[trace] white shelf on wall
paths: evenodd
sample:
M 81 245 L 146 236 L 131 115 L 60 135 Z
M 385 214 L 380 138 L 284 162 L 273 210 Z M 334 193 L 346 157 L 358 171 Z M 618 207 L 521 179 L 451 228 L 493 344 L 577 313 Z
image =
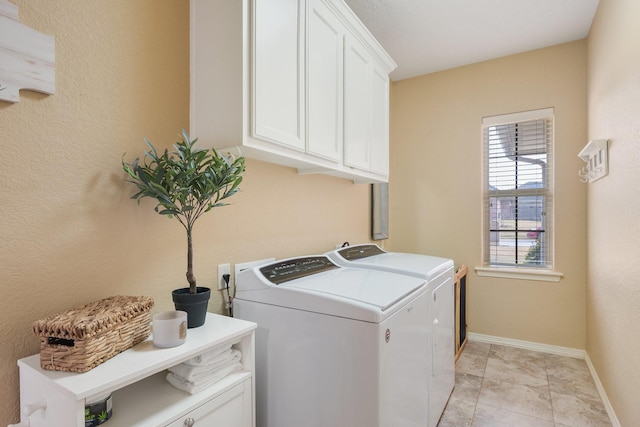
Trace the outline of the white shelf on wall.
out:
M 581 151 L 578 155 L 586 164 L 578 173 L 582 181 L 582 182 L 589 183 L 593 182 L 607 175 L 608 173 L 608 139 L 598 139 L 596 140 L 591 140 Z
M 6 0 L 0 0 L 0 101 L 7 101 L 13 103 L 19 102 L 19 90 L 24 89 L 50 94 L 55 93 L 55 42 L 53 37 L 39 32 L 21 23 L 18 16 L 18 7 Z

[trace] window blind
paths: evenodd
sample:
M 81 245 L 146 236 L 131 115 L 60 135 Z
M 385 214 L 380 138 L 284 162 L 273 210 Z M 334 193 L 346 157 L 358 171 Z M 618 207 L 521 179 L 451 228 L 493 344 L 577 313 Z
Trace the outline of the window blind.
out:
M 483 118 L 484 174 L 484 265 L 489 266 L 514 266 L 552 268 L 552 217 L 553 206 L 552 175 L 553 109 L 547 109 L 512 115 Z

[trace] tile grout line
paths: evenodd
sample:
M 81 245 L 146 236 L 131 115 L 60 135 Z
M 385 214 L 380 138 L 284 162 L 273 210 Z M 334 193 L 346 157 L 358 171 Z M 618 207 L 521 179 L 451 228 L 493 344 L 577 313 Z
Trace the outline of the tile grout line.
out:
M 478 403 L 479 401 L 480 395 L 482 391 L 485 380 L 487 367 L 489 358 L 491 353 L 492 344 L 491 345 L 490 343 L 489 350 L 484 361 L 484 366 L 482 372 L 482 379 L 480 384 L 480 388 L 478 392 L 478 394 L 475 400 L 475 403 L 474 408 L 469 427 L 472 427 L 473 425 L 477 410 Z
M 553 420 L 554 425 L 556 425 L 556 420 L 554 407 L 553 400 L 551 393 L 551 389 L 550 384 L 549 375 L 548 354 L 544 353 L 544 363 L 545 375 L 547 382 L 547 387 L 549 395 L 549 400 L 551 408 L 552 422 Z

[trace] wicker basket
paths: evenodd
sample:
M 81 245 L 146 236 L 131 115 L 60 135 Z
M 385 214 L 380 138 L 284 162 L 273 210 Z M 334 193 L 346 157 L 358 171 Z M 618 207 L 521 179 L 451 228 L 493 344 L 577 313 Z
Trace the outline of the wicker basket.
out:
M 37 321 L 33 325 L 33 333 L 41 338 L 40 364 L 43 369 L 50 370 L 76 372 L 86 372 L 121 352 L 145 340 L 150 335 L 150 310 L 154 303 L 152 298 L 140 296 L 114 296 L 62 313 Z

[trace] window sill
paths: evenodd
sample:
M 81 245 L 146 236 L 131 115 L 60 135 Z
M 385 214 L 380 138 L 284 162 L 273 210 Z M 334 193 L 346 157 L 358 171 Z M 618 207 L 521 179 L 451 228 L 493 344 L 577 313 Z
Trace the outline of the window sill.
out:
M 475 267 L 475 271 L 478 276 L 492 277 L 516 279 L 541 281 L 554 282 L 559 282 L 564 275 L 562 273 L 549 270 L 527 269 L 508 268 L 488 267 Z

